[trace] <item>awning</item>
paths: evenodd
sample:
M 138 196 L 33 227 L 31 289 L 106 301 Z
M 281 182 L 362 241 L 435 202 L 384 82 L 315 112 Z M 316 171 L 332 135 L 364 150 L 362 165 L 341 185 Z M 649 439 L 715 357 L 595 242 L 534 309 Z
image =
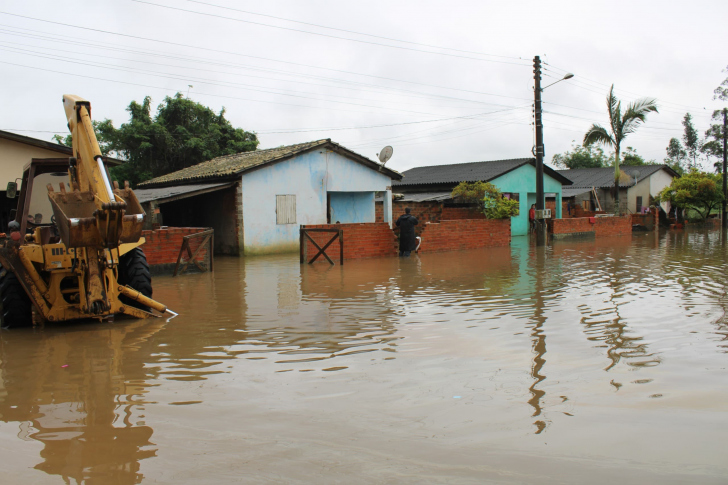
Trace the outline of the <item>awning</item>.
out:
M 591 192 L 592 188 L 562 188 L 562 198 L 567 198 L 577 196 L 582 194 Z
M 195 196 L 224 189 L 232 186 L 235 182 L 230 183 L 204 184 L 183 185 L 168 187 L 144 189 L 135 189 L 134 192 L 140 203 L 155 201 L 162 203 L 170 202 L 176 200 Z
M 451 199 L 451 191 L 442 191 L 438 192 L 410 193 L 402 194 L 405 198 L 395 198 L 395 201 L 404 202 L 414 202 L 437 201 L 443 201 Z

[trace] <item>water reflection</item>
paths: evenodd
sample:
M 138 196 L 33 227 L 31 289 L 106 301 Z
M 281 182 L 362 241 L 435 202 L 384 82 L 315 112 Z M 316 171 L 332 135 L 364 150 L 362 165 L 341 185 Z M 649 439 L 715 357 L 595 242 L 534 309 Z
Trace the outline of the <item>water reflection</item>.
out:
M 17 438 L 43 443 L 37 468 L 70 481 L 137 483 L 150 475 L 159 480 L 163 460 L 150 460 L 180 437 L 172 432 L 193 425 L 222 441 L 231 427 L 251 428 L 262 444 L 274 427 L 275 443 L 302 442 L 313 447 L 306 424 L 315 423 L 328 440 L 340 430 L 347 440 L 367 435 L 378 447 L 390 442 L 443 442 L 443 451 L 462 443 L 475 446 L 490 439 L 517 447 L 525 435 L 541 441 L 578 432 L 568 420 L 609 436 L 600 426 L 615 408 L 629 409 L 613 419 L 645 426 L 643 416 L 635 414 L 688 389 L 707 367 L 723 370 L 728 334 L 724 238 L 718 233 L 670 233 L 534 247 L 524 238 L 514 238 L 511 248 L 349 262 L 344 267 L 321 264 L 300 266 L 295 256 L 218 259 L 215 273 L 155 279 L 155 295 L 181 314 L 169 323 L 139 322 L 48 328 L 34 332 L 0 332 L 0 421 L 18 424 Z M 207 453 L 225 453 L 225 448 L 205 443 Z M 218 416 L 225 403 L 233 403 L 235 410 Z M 146 418 L 152 409 L 166 420 Z M 710 375 L 711 389 L 721 376 Z M 182 461 L 196 459 L 189 452 Z
M 156 450 L 150 439 L 153 433 L 152 428 L 145 425 L 143 414 L 147 387 L 144 363 L 150 356 L 149 338 L 165 324 L 158 322 L 134 322 L 125 324 L 90 325 L 41 331 L 0 332 L 0 421 L 19 423 L 18 439 L 37 440 L 45 445 L 40 454 L 42 461 L 34 467 L 49 474 L 62 476 L 64 481 L 132 484 L 142 481 L 139 461 L 156 455 Z

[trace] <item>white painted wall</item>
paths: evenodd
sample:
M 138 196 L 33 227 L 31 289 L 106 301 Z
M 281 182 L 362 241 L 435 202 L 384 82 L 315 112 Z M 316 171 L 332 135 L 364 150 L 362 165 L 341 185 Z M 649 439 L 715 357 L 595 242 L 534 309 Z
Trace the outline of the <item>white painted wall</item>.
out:
M 242 175 L 243 220 L 244 230 L 244 254 L 256 254 L 299 251 L 299 227 L 303 224 L 326 224 L 326 192 L 364 192 L 385 191 L 391 184 L 391 179 L 386 175 L 326 149 L 319 149 L 282 162 L 275 163 Z M 296 224 L 276 225 L 276 195 L 296 195 Z M 391 220 L 391 213 L 386 216 Z
M 663 169 L 655 173 L 650 177 L 650 194 L 654 197 L 658 195 L 663 189 L 671 184 L 674 177 L 665 170 Z
M 627 193 L 628 201 L 627 208 L 632 213 L 637 213 L 637 208 L 636 202 L 638 196 L 642 196 L 642 206 L 649 206 L 650 200 L 650 177 L 647 177 L 633 186 L 628 188 Z

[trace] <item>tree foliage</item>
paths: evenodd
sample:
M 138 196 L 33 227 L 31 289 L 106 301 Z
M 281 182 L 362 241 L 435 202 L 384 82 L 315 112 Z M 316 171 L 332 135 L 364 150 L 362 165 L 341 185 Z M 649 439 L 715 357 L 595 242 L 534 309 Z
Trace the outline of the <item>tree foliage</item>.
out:
M 158 107 L 155 116 L 151 112 L 152 99 L 148 96 L 140 103 L 132 100 L 127 109 L 130 116 L 129 121 L 116 128 L 109 119 L 94 123 L 102 150 L 126 161 L 123 165 L 109 169 L 113 178 L 120 181 L 128 180 L 134 185 L 142 181 L 182 169 L 214 158 L 219 156 L 255 150 L 259 143 L 256 134 L 233 126 L 225 117 L 225 109 L 217 113 L 208 107 L 184 97 L 180 92 L 173 97 L 166 97 Z M 55 140 L 70 146 L 70 135 L 62 140 L 58 136 Z
M 686 113 L 682 122 L 684 128 L 683 139 L 683 143 L 688 156 L 692 161 L 691 167 L 697 167 L 697 157 L 700 150 L 700 141 L 697 129 L 694 127 L 690 113 Z
M 634 166 L 655 165 L 657 164 L 655 160 L 646 161 L 644 157 L 638 154 L 633 147 L 627 147 L 627 148 L 622 158 L 622 165 L 629 166 Z
M 519 215 L 519 201 L 510 199 L 503 196 L 502 192 L 494 185 L 488 182 L 462 182 L 454 188 L 451 194 L 451 198 L 456 198 L 463 202 L 474 203 L 480 208 L 488 219 L 503 219 Z
M 692 169 L 682 177 L 674 178 L 670 186 L 664 188 L 657 197 L 657 201 L 668 201 L 673 205 L 682 209 L 691 209 L 699 214 L 701 220 L 705 219 L 710 213 L 712 209 L 717 208 L 723 200 L 721 175 L 701 172 L 696 169 Z
M 612 85 L 609 94 L 606 99 L 610 124 L 608 129 L 594 123 L 584 136 L 583 145 L 588 146 L 598 144 L 614 148 L 615 189 L 616 213 L 620 210 L 619 196 L 620 162 L 620 154 L 621 144 L 628 135 L 635 132 L 639 125 L 645 122 L 647 114 L 651 112 L 658 112 L 656 100 L 645 98 L 637 100 L 627 105 L 626 110 L 622 113 L 622 104 L 616 97 L 614 93 L 614 85 Z
M 608 158 L 601 147 L 588 146 L 587 147 L 572 143 L 572 150 L 561 154 L 554 155 L 551 162 L 558 167 L 564 167 L 569 169 L 592 168 L 597 168 L 609 166 L 610 162 Z
M 685 172 L 685 166 L 687 158 L 687 152 L 683 147 L 679 139 L 672 137 L 666 149 L 667 156 L 663 161 L 676 172 L 681 175 Z
M 715 110 L 712 115 L 712 119 L 718 122 L 712 124 L 705 133 L 705 139 L 701 147 L 701 151 L 705 154 L 708 159 L 717 158 L 717 160 L 713 164 L 716 173 L 722 173 L 723 147 L 723 133 L 724 129 L 723 122 L 723 110 Z

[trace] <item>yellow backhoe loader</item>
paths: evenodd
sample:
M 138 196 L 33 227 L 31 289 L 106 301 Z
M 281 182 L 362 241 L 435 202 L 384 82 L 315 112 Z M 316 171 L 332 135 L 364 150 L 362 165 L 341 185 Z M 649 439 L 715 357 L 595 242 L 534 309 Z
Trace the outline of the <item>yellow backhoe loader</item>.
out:
M 68 160 L 32 160 L 24 171 L 15 220 L 8 223 L 8 232 L 0 240 L 0 327 L 21 327 L 44 321 L 55 322 L 86 318 L 107 319 L 118 313 L 138 318 L 161 316 L 168 311 L 164 305 L 152 299 L 151 277 L 144 253 L 140 246 L 145 242 L 141 235 L 145 213 L 127 182 L 122 190 L 115 181 L 112 186 L 92 125 L 90 103 L 78 96 L 64 95 L 63 102 L 72 138 L 73 156 Z M 12 181 L 8 187 L 8 196 L 14 197 L 17 187 Z

